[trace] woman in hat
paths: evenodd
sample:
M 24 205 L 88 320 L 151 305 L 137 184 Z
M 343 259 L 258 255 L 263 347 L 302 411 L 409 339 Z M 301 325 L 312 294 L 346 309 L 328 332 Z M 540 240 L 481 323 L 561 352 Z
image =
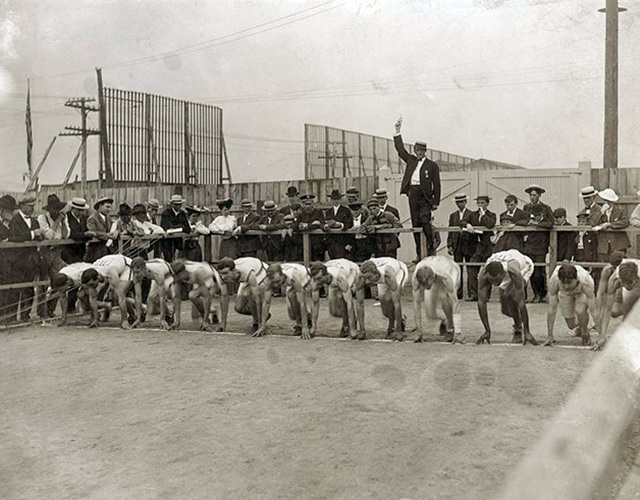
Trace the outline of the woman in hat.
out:
M 199 235 L 210 235 L 210 230 L 201 222 L 201 210 L 197 207 L 186 207 L 187 216 L 190 224 L 193 237 L 185 240 L 184 245 L 184 257 L 186 260 L 200 262 L 202 261 L 202 248 L 199 242 Z
M 212 234 L 217 234 L 221 235 L 220 243 L 218 253 L 218 260 L 224 257 L 228 257 L 232 259 L 237 258 L 236 239 L 233 233 L 237 226 L 237 218 L 229 212 L 233 204 L 233 200 L 229 198 L 216 201 L 216 205 L 220 208 L 221 214 L 214 219 L 209 226 L 209 229 Z
M 93 262 L 104 256 L 113 252 L 113 240 L 111 233 L 113 222 L 110 216 L 112 206 L 114 199 L 107 197 L 102 197 L 93 205 L 96 212 L 87 218 L 87 226 L 88 230 L 94 233 L 97 239 L 101 242 L 89 243 L 85 257 L 86 262 Z
M 598 238 L 598 262 L 608 262 L 608 257 L 611 253 L 616 251 L 621 252 L 626 255 L 627 249 L 631 246 L 629 238 L 625 231 L 619 231 L 613 232 L 608 230 L 618 230 L 627 228 L 629 225 L 629 219 L 626 211 L 618 202 L 619 198 L 613 189 L 609 188 L 599 191 L 599 197 L 606 202 L 602 207 L 602 214 L 597 226 L 593 227 L 594 231 L 599 231 Z

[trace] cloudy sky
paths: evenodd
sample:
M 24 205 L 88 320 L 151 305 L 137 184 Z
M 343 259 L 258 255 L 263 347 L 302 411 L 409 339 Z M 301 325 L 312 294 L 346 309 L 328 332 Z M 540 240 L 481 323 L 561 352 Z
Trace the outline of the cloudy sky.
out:
M 67 125 L 80 125 L 79 113 L 63 106 L 67 97 L 96 95 L 95 67 L 102 67 L 105 85 L 221 105 L 234 181 L 303 178 L 303 123 L 315 123 L 391 137 L 396 117 L 403 115 L 406 140 L 426 139 L 430 147 L 472 157 L 484 157 L 534 168 L 574 166 L 584 158 L 602 164 L 603 108 L 604 15 L 597 12 L 606 0 L 209 0 L 0 0 L 0 170 L 4 189 L 19 189 L 26 169 L 24 113 L 27 79 L 31 79 L 35 164 L 53 136 Z M 640 57 L 636 49 L 640 38 L 640 4 L 628 0 L 629 11 L 620 15 L 620 166 L 640 166 Z M 60 137 L 42 175 L 43 183 L 60 182 L 79 143 L 77 138 Z M 97 149 L 90 145 L 89 171 L 97 172 Z

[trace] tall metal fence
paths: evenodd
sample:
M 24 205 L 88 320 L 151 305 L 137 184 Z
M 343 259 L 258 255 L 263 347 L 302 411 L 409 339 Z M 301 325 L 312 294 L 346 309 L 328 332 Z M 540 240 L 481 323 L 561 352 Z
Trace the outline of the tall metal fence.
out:
M 402 173 L 404 169 L 404 164 L 399 158 L 395 150 L 392 139 L 339 129 L 321 125 L 305 124 L 305 179 L 309 180 L 318 179 L 330 179 L 338 177 L 356 177 L 377 176 L 378 168 L 387 165 L 395 173 Z M 471 163 L 474 159 L 441 151 L 428 149 L 427 156 L 434 161 L 445 164 L 457 165 L 462 167 Z M 413 152 L 413 145 L 404 144 L 407 151 Z
M 222 180 L 224 145 L 222 133 L 222 108 L 152 94 L 108 88 L 104 88 L 107 144 L 110 150 L 109 160 L 115 182 L 139 182 L 151 184 L 173 184 L 206 185 L 219 184 Z

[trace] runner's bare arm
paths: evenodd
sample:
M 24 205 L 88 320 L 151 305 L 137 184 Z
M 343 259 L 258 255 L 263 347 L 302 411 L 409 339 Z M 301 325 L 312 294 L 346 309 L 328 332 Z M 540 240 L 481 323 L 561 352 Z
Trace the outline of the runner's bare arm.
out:
M 319 312 L 320 292 L 319 287 L 316 281 L 312 279 L 311 283 L 312 307 L 312 325 L 311 334 L 315 335 L 317 328 L 317 321 Z
M 492 285 L 487 279 L 483 268 L 480 272 L 478 283 L 478 311 L 485 331 L 483 337 L 486 335 L 491 336 L 491 330 L 487 310 L 488 295 Z
M 266 325 L 270 310 L 272 296 L 272 292 L 270 284 L 266 279 L 265 284 L 265 290 L 262 303 L 262 318 L 260 326 L 253 335 L 253 337 L 259 337 L 263 336 L 266 332 Z
M 424 296 L 424 292 L 419 286 L 415 277 L 413 277 L 412 280 L 413 298 L 413 302 L 414 320 L 416 324 L 416 329 L 418 333 L 418 340 L 422 340 L 424 335 L 422 319 L 422 308 Z
M 172 324 L 170 328 L 172 330 L 179 330 L 181 321 L 181 307 L 182 291 L 183 283 L 174 279 L 173 290 L 174 316 Z
M 586 297 L 588 309 L 591 316 L 593 320 L 595 325 L 596 330 L 599 335 L 601 330 L 601 326 L 599 323 L 600 318 L 600 314 L 598 308 L 598 303 L 594 291 L 594 287 L 589 283 L 583 285 L 583 289 Z
M 142 286 L 141 282 L 136 281 L 134 284 L 135 309 L 136 313 L 136 319 L 131 328 L 136 328 L 142 321 Z
M 365 329 L 364 304 L 365 296 L 365 287 L 366 285 L 363 277 L 359 275 L 356 279 L 356 310 L 358 322 L 358 334 L 364 334 L 366 330 Z
M 549 281 L 548 298 L 547 323 L 547 343 L 551 344 L 554 339 L 553 335 L 555 319 L 556 319 L 557 311 L 559 300 L 558 294 L 559 288 L 558 278 L 555 276 Z
M 225 282 L 220 282 L 220 291 L 221 295 L 220 297 L 221 319 L 220 317 L 221 322 L 220 331 L 226 331 L 229 307 L 229 296 L 228 287 Z
M 306 294 L 304 289 L 298 282 L 294 287 L 295 289 L 296 297 L 301 308 L 302 332 L 302 339 L 309 340 L 311 336 L 310 328 L 308 326 L 308 316 L 306 300 Z
M 525 338 L 531 335 L 528 311 L 524 295 L 525 283 L 519 268 L 515 268 L 515 262 L 513 271 L 512 269 L 511 262 L 508 266 L 515 300 L 517 301 L 519 308 L 522 321 Z
M 116 296 L 118 303 L 120 311 L 121 321 L 121 327 L 127 330 L 131 329 L 131 325 L 129 325 L 128 321 L 128 317 L 125 293 L 129 286 L 130 286 L 130 282 L 121 281 L 118 277 L 110 277 L 109 282 Z
M 83 287 L 88 298 L 91 315 L 91 322 L 88 328 L 93 328 L 98 327 L 98 317 L 97 290 L 92 287 Z

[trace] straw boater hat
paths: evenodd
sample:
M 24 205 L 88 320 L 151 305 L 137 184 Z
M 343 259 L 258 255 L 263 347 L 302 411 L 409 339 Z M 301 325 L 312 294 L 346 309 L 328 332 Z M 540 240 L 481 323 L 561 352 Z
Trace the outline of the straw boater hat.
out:
M 587 198 L 595 196 L 599 193 L 598 192 L 593 186 L 588 186 L 586 187 L 581 189 L 581 197 L 583 198 Z
M 80 197 L 73 197 L 70 204 L 71 208 L 74 208 L 80 210 L 85 210 L 89 209 L 89 207 L 85 199 Z
M 475 201 L 485 201 L 489 202 L 492 198 L 491 198 L 487 195 L 480 195 L 474 198 Z
M 454 202 L 458 202 L 467 201 L 467 195 L 464 193 L 459 193 L 454 195 Z
M 241 207 L 245 208 L 247 207 L 252 208 L 253 206 L 252 202 L 248 199 L 243 199 L 241 202 Z
M 176 205 L 182 205 L 182 204 L 184 201 L 181 195 L 179 194 L 175 194 L 170 197 L 170 203 Z
M 99 199 L 98 200 L 94 205 L 94 209 L 97 210 L 102 204 L 107 203 L 113 203 L 114 201 L 114 199 L 109 197 L 103 197 Z
M 15 198 L 9 195 L 5 195 L 1 197 L 0 198 L 0 208 L 7 210 L 14 210 L 17 208 L 17 204 Z
M 20 198 L 18 202 L 18 205 L 35 205 L 36 201 L 36 197 L 34 195 L 28 194 Z
M 387 190 L 383 188 L 379 188 L 378 190 L 377 188 L 373 196 L 376 198 L 387 197 L 388 197 L 388 192 Z
M 540 195 L 546 192 L 546 190 L 540 186 L 536 184 L 533 184 L 529 186 L 524 190 L 527 194 L 531 194 L 532 191 L 536 191 Z
M 614 190 L 610 188 L 606 188 L 598 193 L 600 197 L 601 198 L 606 201 L 611 202 L 617 202 L 619 199 L 618 195 L 616 194 Z
M 159 209 L 160 207 L 159 201 L 156 199 L 149 199 L 146 205 L 148 208 Z
M 418 148 L 427 149 L 427 145 L 426 142 L 420 141 L 416 141 L 414 145 L 414 149 Z
M 270 212 L 275 210 L 276 209 L 276 205 L 274 201 L 272 200 L 267 200 L 269 201 L 265 201 L 262 207 L 262 210 Z

